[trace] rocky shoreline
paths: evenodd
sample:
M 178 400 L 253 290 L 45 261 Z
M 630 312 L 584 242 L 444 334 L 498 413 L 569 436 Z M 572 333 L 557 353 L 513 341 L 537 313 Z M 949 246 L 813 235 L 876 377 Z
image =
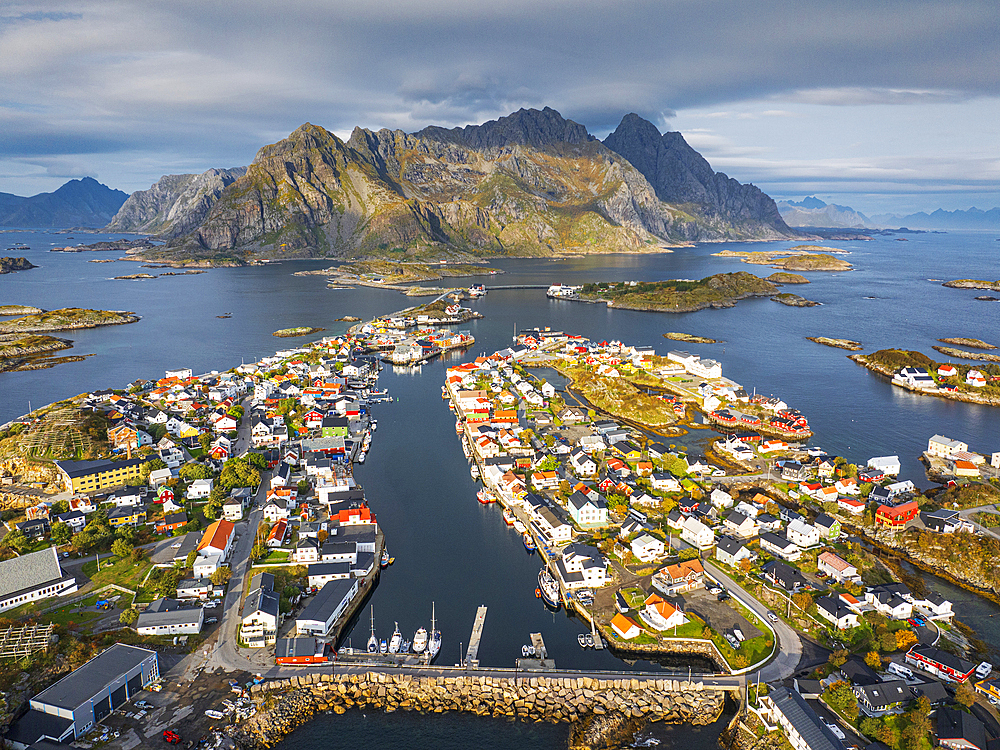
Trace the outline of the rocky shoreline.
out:
M 907 389 L 920 395 L 930 396 L 988 406 L 1000 406 L 1000 398 L 994 398 L 975 393 L 959 391 L 927 391 Z M 891 379 L 896 372 L 892 369 L 870 360 L 865 354 L 847 355 L 851 360 L 878 375 Z
M 1000 362 L 1000 356 L 992 354 L 988 354 L 980 352 L 969 352 L 959 349 L 953 347 L 933 345 L 932 349 L 948 356 L 963 359 L 990 362 Z
M 852 351 L 860 351 L 864 348 L 860 342 L 846 339 L 842 339 L 819 336 L 820 337 L 806 337 L 806 339 L 826 346 Z
M 24 257 L 0 257 L 0 274 L 5 274 L 19 271 L 32 269 L 38 267 L 31 263 Z
M 354 707 L 389 711 L 404 710 L 431 713 L 454 711 L 533 722 L 572 723 L 570 748 L 595 750 L 647 721 L 709 725 L 721 716 L 725 703 L 725 691 L 692 681 L 648 678 L 616 679 L 477 676 L 433 677 L 368 672 L 348 675 L 312 674 L 255 685 L 251 696 L 261 704 L 255 714 L 234 729 L 232 736 L 238 747 L 249 750 L 273 747 L 293 730 L 323 712 L 343 713 Z
M 95 310 L 75 308 L 63 308 L 57 310 L 34 313 L 0 323 L 0 334 L 27 334 L 92 328 L 105 326 L 129 324 L 139 321 L 140 317 L 133 312 Z
M 950 288 L 969 289 L 1000 291 L 1000 280 L 994 282 L 982 280 L 966 279 L 961 279 L 944 282 L 942 286 Z
M 784 293 L 773 296 L 769 299 L 791 307 L 811 307 L 820 306 L 821 303 L 809 300 L 801 296 L 789 293 Z

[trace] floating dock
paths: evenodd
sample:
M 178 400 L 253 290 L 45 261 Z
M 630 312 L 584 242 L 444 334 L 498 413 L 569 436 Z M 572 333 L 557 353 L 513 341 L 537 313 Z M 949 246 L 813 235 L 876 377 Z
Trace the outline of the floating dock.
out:
M 550 670 L 555 669 L 555 661 L 549 658 L 545 644 L 541 633 L 530 633 L 531 644 L 534 649 L 535 657 L 529 658 L 520 658 L 516 660 L 517 669 L 522 670 Z

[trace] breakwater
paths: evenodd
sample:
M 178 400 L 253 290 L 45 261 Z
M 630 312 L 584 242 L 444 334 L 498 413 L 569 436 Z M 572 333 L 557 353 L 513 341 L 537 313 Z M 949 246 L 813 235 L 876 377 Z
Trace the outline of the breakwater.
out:
M 610 679 L 515 676 L 428 676 L 366 672 L 358 674 L 311 674 L 263 683 L 252 688 L 252 697 L 260 703 L 256 713 L 236 728 L 232 735 L 239 747 L 249 750 L 272 747 L 294 729 L 321 712 L 343 713 L 352 708 L 380 709 L 388 712 L 403 710 L 431 713 L 455 711 L 534 722 L 571 723 L 571 748 L 598 748 L 638 722 L 657 721 L 703 725 L 714 723 L 723 712 L 726 690 L 692 680 L 637 678 Z

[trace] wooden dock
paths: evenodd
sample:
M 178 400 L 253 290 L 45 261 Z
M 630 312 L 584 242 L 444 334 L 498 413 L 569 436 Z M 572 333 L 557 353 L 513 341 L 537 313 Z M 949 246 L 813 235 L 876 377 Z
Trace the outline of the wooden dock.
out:
M 520 658 L 516 660 L 516 666 L 518 670 L 551 670 L 555 669 L 555 661 L 549 658 L 545 644 L 541 633 L 537 632 L 535 633 L 530 633 L 531 644 L 534 649 L 534 656 Z
M 485 604 L 478 607 L 465 660 L 465 667 L 471 669 L 477 669 L 479 664 L 478 659 L 478 652 L 487 610 Z

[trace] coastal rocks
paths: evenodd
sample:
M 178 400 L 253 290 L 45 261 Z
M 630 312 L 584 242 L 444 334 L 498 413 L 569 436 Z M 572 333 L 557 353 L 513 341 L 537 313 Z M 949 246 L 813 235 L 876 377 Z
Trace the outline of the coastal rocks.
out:
M 12 258 L 14 257 L 0 257 L 0 274 L 12 273 L 18 271 L 27 270 L 38 267 L 31 263 L 24 257 Z
M 158 276 L 145 273 L 137 273 L 135 274 L 126 275 L 114 277 L 115 280 L 126 280 L 149 279 L 154 279 Z
M 353 707 L 386 710 L 410 710 L 426 713 L 461 711 L 483 716 L 514 718 L 534 722 L 576 722 L 571 747 L 586 750 L 604 748 L 645 721 L 667 721 L 677 723 L 710 724 L 723 712 L 725 691 L 705 687 L 703 683 L 649 678 L 611 680 L 534 677 L 509 678 L 466 675 L 427 677 L 370 672 L 350 675 L 304 675 L 254 686 L 251 695 L 262 702 L 258 711 L 235 729 L 233 737 L 240 747 L 250 749 L 271 747 L 315 714 L 324 711 L 343 712 Z
M 975 300 L 984 301 L 1000 301 L 1000 298 L 986 295 L 982 295 L 984 296 L 979 296 L 975 297 Z
M 990 362 L 1000 362 L 1000 356 L 992 354 L 988 354 L 980 352 L 969 352 L 952 347 L 933 345 L 933 349 L 947 356 L 963 359 Z
M 950 338 L 942 338 L 937 341 L 947 344 L 987 350 L 993 350 L 998 348 L 995 345 L 989 344 L 979 339 L 963 337 L 954 337 Z
M 791 284 L 807 284 L 811 283 L 808 279 L 798 274 L 778 271 L 766 277 L 766 280 L 774 284 L 782 285 Z
M 120 311 L 110 311 L 74 308 L 62 308 L 56 310 L 30 314 L 0 323 L 0 334 L 13 333 L 21 334 L 81 329 L 133 323 L 141 319 L 134 312 Z
M 722 257 L 740 257 L 744 263 L 758 265 L 766 265 L 786 271 L 845 271 L 854 268 L 849 262 L 833 257 L 832 253 L 840 254 L 844 252 L 836 249 L 810 245 L 801 245 L 787 250 L 745 251 L 724 250 L 713 254 Z
M 806 337 L 806 339 L 826 346 L 852 351 L 860 351 L 864 348 L 861 343 L 853 340 L 824 337 Z
M 325 329 L 318 327 L 293 327 L 295 328 L 282 329 L 274 332 L 272 335 L 276 337 L 287 338 L 304 336 L 323 331 Z
M 40 308 L 23 305 L 0 305 L 0 316 L 26 315 L 39 314 L 45 312 Z
M 968 279 L 961 279 L 944 282 L 942 286 L 951 288 L 970 289 L 977 289 L 993 291 L 1000 291 L 1000 280 L 991 282 L 991 281 Z
M 812 307 L 819 306 L 821 303 L 809 300 L 797 295 L 787 293 L 784 293 L 771 297 L 772 300 L 788 306 L 797 307 Z
M 712 344 L 719 343 L 719 341 L 715 339 L 677 332 L 669 332 L 662 335 L 667 339 L 681 341 L 687 343 Z

